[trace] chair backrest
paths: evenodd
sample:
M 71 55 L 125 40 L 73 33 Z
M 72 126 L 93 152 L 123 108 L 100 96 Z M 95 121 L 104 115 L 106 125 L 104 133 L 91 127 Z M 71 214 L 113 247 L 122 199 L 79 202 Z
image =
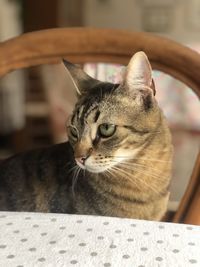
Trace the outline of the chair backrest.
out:
M 183 82 L 188 86 L 200 97 L 200 55 L 192 50 L 166 38 L 156 36 L 147 33 L 129 32 L 120 30 L 104 29 L 82 28 L 62 28 L 60 29 L 52 29 L 24 34 L 18 37 L 11 39 L 0 44 L 0 76 L 3 76 L 7 73 L 17 69 L 44 64 L 56 63 L 62 60 L 60 58 L 66 58 L 71 61 L 77 63 L 98 62 L 127 64 L 131 56 L 136 52 L 142 50 L 147 54 L 154 69 L 164 72 Z M 173 220 L 175 222 L 184 222 L 185 219 L 197 189 L 200 185 L 200 154 L 199 152 L 188 186 Z

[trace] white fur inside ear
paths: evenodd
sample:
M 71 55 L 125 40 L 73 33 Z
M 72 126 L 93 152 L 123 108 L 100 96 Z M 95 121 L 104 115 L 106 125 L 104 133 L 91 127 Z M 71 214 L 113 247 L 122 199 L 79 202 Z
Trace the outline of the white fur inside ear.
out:
M 150 63 L 145 53 L 141 51 L 139 52 L 137 52 L 131 59 L 127 67 L 126 73 L 125 76 L 125 83 L 127 84 L 128 88 L 131 88 L 143 85 L 144 86 L 150 87 L 152 82 L 152 71 Z
M 74 87 L 75 85 L 76 91 L 78 94 L 79 95 L 81 95 L 81 93 L 77 85 L 71 75 L 70 73 L 71 79 L 72 80 Z
M 81 93 L 78 87 L 78 86 L 74 80 L 69 70 L 68 69 L 67 67 L 66 70 L 67 68 L 67 72 L 69 76 L 70 77 L 73 84 L 75 88 L 77 93 L 79 94 L 77 95 L 81 95 Z

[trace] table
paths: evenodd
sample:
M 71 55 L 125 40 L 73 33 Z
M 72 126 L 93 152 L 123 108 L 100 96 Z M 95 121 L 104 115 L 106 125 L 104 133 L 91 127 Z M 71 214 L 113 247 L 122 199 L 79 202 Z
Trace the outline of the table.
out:
M 48 266 L 57 267 L 65 266 L 74 267 L 83 266 L 88 267 L 92 266 L 103 267 L 168 267 L 200 267 L 200 226 L 195 226 L 179 224 L 154 222 L 150 221 L 128 219 L 124 219 L 109 217 L 101 217 L 77 215 L 30 213 L 4 212 L 0 212 L 0 266 L 25 267 L 39 266 L 44 267 Z

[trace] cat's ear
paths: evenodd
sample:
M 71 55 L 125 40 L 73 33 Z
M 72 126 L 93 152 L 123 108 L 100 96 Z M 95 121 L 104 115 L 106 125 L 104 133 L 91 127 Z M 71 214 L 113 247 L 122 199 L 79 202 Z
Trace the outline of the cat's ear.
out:
M 155 95 L 155 86 L 152 77 L 152 69 L 149 61 L 145 53 L 141 51 L 135 54 L 131 59 L 126 69 L 124 78 L 124 82 L 127 89 L 130 90 L 144 89 L 146 88 L 147 90 L 150 89 L 152 90 L 154 95 Z
M 77 65 L 71 63 L 63 59 L 63 62 L 69 74 L 76 89 L 78 95 L 82 95 L 99 83 L 100 81 L 97 80 L 91 77 L 87 74 Z

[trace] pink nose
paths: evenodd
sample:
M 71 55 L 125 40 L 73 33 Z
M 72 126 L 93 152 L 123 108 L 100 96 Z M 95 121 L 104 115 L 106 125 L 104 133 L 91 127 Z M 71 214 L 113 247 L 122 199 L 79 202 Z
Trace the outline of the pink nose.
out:
M 75 158 L 75 159 L 77 163 L 78 165 L 78 163 L 82 165 L 84 165 L 87 158 L 88 157 L 78 157 L 80 158 Z

